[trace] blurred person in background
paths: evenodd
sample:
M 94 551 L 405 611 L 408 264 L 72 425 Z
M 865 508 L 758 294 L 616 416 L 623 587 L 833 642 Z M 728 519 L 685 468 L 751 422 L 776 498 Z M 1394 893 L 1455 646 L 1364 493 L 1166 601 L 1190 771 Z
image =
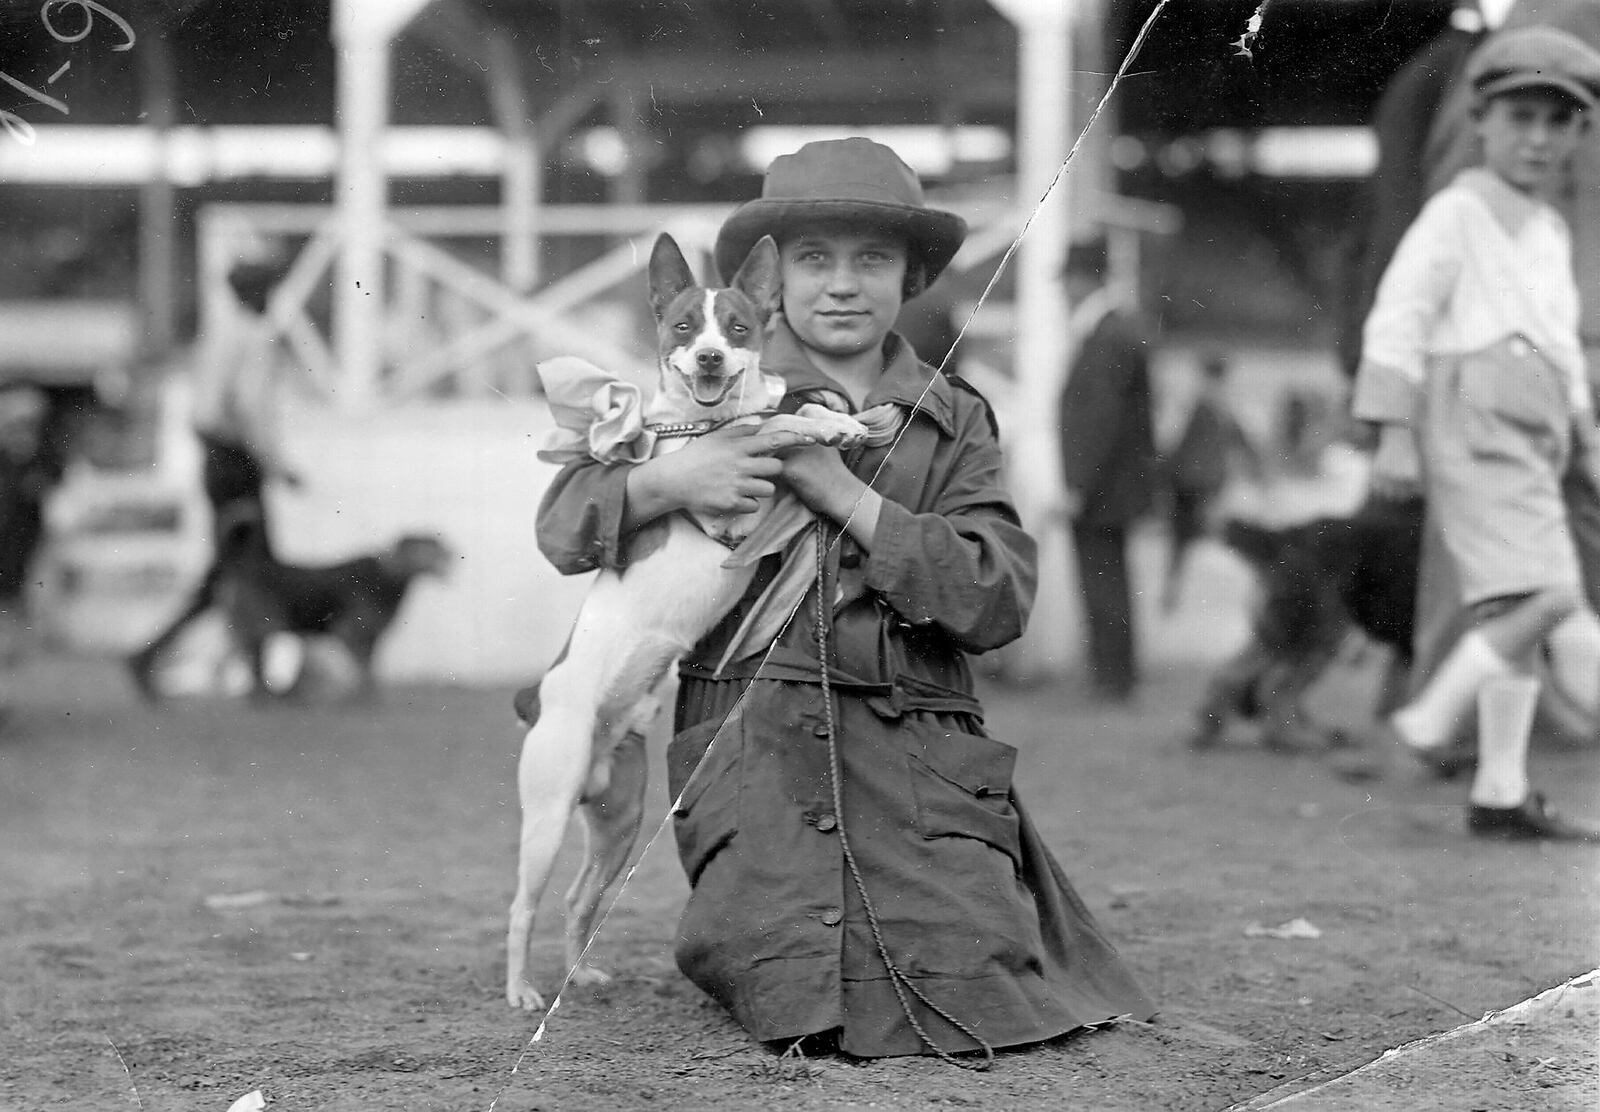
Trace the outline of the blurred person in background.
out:
M 1600 650 L 1595 649 L 1595 610 L 1600 610 L 1600 495 L 1587 476 L 1576 469 L 1565 476 L 1563 494 L 1578 553 L 1589 611 L 1566 620 L 1552 632 L 1547 649 L 1550 678 L 1544 698 L 1554 721 L 1592 742 L 1600 735 Z M 1592 388 L 1600 384 L 1600 129 L 1591 121 L 1579 138 L 1574 155 L 1544 189 L 1545 197 L 1563 216 L 1572 239 L 1572 267 L 1579 298 L 1579 332 Z M 1420 686 L 1443 661 L 1471 621 L 1436 523 L 1425 530 L 1418 604 L 1414 686 Z M 1425 196 L 1433 195 L 1463 169 L 1480 163 L 1483 153 L 1473 125 L 1473 93 L 1469 82 L 1458 80 L 1449 91 L 1427 141 Z M 1538 25 L 1568 32 L 1593 50 L 1600 50 L 1600 0 L 1518 0 L 1507 9 L 1504 0 L 1484 3 L 1490 27 L 1500 25 L 1499 35 Z
M 1070 521 L 1079 587 L 1088 633 L 1087 655 L 1090 693 L 1098 699 L 1122 703 L 1132 698 L 1140 678 L 1127 554 L 1129 527 L 1151 508 L 1158 484 L 1148 340 L 1129 309 L 1118 304 L 1108 282 L 1108 247 L 1103 235 L 1070 246 L 1062 275 L 1071 312 L 1067 328 L 1072 349 L 1069 374 L 1060 401 L 1058 426 L 1065 493 L 1065 512 Z
M 1537 25 L 1495 35 L 1473 54 L 1466 69 L 1482 163 L 1463 170 L 1425 205 L 1386 269 L 1365 327 L 1353 412 L 1380 429 L 1371 479 L 1376 496 L 1410 497 L 1422 490 L 1471 623 L 1419 690 L 1383 724 L 1372 760 L 1402 749 L 1426 762 L 1438 761 L 1475 705 L 1478 713 L 1479 763 L 1469 795 L 1467 831 L 1481 837 L 1600 841 L 1600 829 L 1559 817 L 1527 783 L 1527 751 L 1540 682 L 1530 671 L 1553 630 L 1581 606 L 1582 573 L 1565 503 L 1564 480 L 1574 471 L 1591 484 L 1600 473 L 1600 437 L 1578 329 L 1579 305 L 1566 223 L 1545 199 L 1564 176 L 1600 94 L 1600 55 L 1570 34 Z M 1359 757 L 1342 771 L 1365 775 L 1365 759 Z
M 1169 554 L 1161 601 L 1163 613 L 1175 612 L 1179 601 L 1182 572 L 1193 546 L 1212 530 L 1218 500 L 1229 484 L 1244 474 L 1259 481 L 1265 473 L 1261 455 L 1235 415 L 1227 393 L 1230 368 L 1225 356 L 1212 352 L 1202 359 L 1200 392 L 1174 448 L 1164 459 L 1162 471 L 1167 487 Z
M 26 610 L 27 573 L 42 534 L 42 502 L 51 479 L 41 460 L 42 433 L 48 404 L 43 392 L 27 384 L 0 389 L 0 673 L 11 671 L 26 655 L 30 624 Z M 0 714 L 9 709 L 11 692 L 8 680 L 0 677 Z
M 302 486 L 301 476 L 287 461 L 282 450 L 279 353 L 273 328 L 266 317 L 269 297 L 284 273 L 279 265 L 244 262 L 230 272 L 227 280 L 241 310 L 233 327 L 215 342 L 204 345 L 193 378 L 195 391 L 192 421 L 203 450 L 202 486 L 212 514 L 214 553 L 219 551 L 228 534 L 246 522 L 253 523 L 250 542 L 271 546 L 272 533 L 264 487 L 276 480 L 295 490 Z M 130 673 L 141 694 L 152 699 L 160 696 L 156 675 L 160 657 L 197 618 L 212 607 L 217 568 L 214 562 L 180 613 L 144 648 L 128 659 Z
M 895 323 L 895 331 L 909 344 L 920 360 L 946 373 L 959 373 L 960 367 L 953 356 L 960 330 L 953 301 L 947 291 L 935 288 L 904 304 Z
M 1463 0 L 1452 14 L 1451 24 L 1398 71 L 1385 90 L 1374 117 L 1380 159 L 1369 189 L 1371 210 L 1365 233 L 1365 254 L 1356 288 L 1354 327 L 1344 328 L 1347 369 L 1354 375 L 1359 351 L 1360 325 L 1372 303 L 1373 292 L 1401 236 L 1424 202 L 1465 169 L 1483 158 L 1474 119 L 1474 92 L 1463 76 L 1468 57 L 1490 36 L 1532 26 L 1546 26 L 1569 32 L 1593 49 L 1600 49 L 1600 0 Z M 1553 725 L 1575 737 L 1593 739 L 1600 730 L 1600 655 L 1593 646 L 1594 610 L 1600 608 L 1600 498 L 1583 475 L 1573 472 L 1565 478 L 1564 497 L 1578 552 L 1589 610 L 1572 617 L 1552 631 L 1546 651 L 1552 681 L 1542 695 Z M 1600 129 L 1590 124 L 1566 168 L 1546 189 L 1547 198 L 1565 218 L 1572 241 L 1572 261 L 1580 302 L 1580 333 L 1591 380 L 1600 375 Z M 1412 689 L 1419 689 L 1451 650 L 1471 620 L 1435 520 L 1423 528 L 1413 650 Z

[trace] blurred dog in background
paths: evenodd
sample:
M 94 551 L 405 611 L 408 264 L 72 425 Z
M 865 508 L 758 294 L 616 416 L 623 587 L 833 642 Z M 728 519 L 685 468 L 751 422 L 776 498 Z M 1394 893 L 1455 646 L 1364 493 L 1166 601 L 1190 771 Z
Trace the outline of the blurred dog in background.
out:
M 1303 700 L 1310 689 L 1359 634 L 1393 649 L 1377 713 L 1384 713 L 1398 698 L 1411 662 L 1414 615 L 1423 522 L 1422 502 L 1398 503 L 1373 500 L 1350 518 L 1321 518 L 1280 529 L 1234 519 L 1224 525 L 1221 539 L 1250 565 L 1260 586 L 1249 645 L 1215 675 L 1200 708 L 1192 746 L 1205 749 L 1221 741 L 1234 718 L 1259 724 L 1263 746 L 1277 750 L 1322 749 L 1344 741 L 1339 731 L 1318 725 L 1306 713 Z
M 371 695 L 376 689 L 374 661 L 378 645 L 394 621 L 415 580 L 424 576 L 445 577 L 455 556 L 436 534 L 413 534 L 400 537 L 389 550 L 330 564 L 311 566 L 283 563 L 272 553 L 257 519 L 245 518 L 230 524 L 224 535 L 214 573 L 214 603 L 225 616 L 232 636 L 250 667 L 255 698 L 273 697 L 264 666 L 267 640 L 275 634 L 330 637 L 344 647 L 357 670 L 357 695 Z

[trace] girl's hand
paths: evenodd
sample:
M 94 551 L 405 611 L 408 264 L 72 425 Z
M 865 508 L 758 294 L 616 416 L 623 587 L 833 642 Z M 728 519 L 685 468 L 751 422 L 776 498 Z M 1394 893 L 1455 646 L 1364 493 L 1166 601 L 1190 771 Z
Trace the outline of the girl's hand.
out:
M 1421 456 L 1415 431 L 1401 425 L 1384 425 L 1381 429 L 1378 446 L 1373 459 L 1368 488 L 1375 497 L 1397 501 L 1419 497 L 1422 492 L 1422 475 Z
M 730 426 L 699 436 L 680 449 L 634 466 L 628 477 L 625 528 L 634 528 L 673 510 L 686 510 L 710 516 L 737 515 L 757 511 L 761 500 L 774 494 L 774 483 L 785 467 L 774 454 L 814 443 L 808 436 L 789 430 L 761 431 L 756 424 Z
M 789 452 L 781 459 L 781 478 L 809 508 L 840 521 L 848 516 L 864 484 L 847 469 L 838 450 L 818 445 Z
M 846 467 L 837 449 L 818 445 L 799 449 L 785 454 L 782 459 L 782 479 L 807 506 L 842 526 L 869 552 L 881 504 L 881 498 Z

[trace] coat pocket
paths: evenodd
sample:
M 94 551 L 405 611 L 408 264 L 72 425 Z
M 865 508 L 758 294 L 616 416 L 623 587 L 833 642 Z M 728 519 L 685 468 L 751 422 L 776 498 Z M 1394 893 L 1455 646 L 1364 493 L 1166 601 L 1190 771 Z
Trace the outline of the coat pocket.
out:
M 918 828 L 924 838 L 962 837 L 980 840 L 1010 856 L 1015 867 L 1020 867 L 1019 819 L 1011 801 L 1012 781 L 1017 751 L 1013 746 L 978 734 L 942 731 L 922 739 L 910 750 L 910 765 Z
M 715 855 L 728 845 L 738 832 L 738 806 L 743 743 L 742 721 L 732 714 L 725 721 L 720 718 L 698 724 L 677 734 L 667 746 L 668 785 L 673 799 L 674 828 L 681 861 L 691 887 L 695 885 L 703 869 Z

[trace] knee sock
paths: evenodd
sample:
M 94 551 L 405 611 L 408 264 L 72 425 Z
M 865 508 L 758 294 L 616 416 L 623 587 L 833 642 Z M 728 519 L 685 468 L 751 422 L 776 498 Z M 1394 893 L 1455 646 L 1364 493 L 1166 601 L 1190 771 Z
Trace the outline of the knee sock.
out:
M 1528 793 L 1526 762 L 1532 725 L 1540 688 L 1539 679 L 1523 676 L 1513 676 L 1491 680 L 1482 687 L 1479 696 L 1479 763 L 1468 798 L 1475 805 L 1498 808 L 1512 808 L 1521 805 Z
M 1553 629 L 1546 642 L 1552 682 L 1568 700 L 1584 714 L 1592 717 L 1600 715 L 1600 620 L 1589 610 L 1581 609 Z
M 1463 635 L 1438 669 L 1412 701 L 1391 716 L 1391 723 L 1406 743 L 1419 749 L 1440 748 L 1451 741 L 1484 683 L 1509 674 L 1512 667 L 1479 632 L 1472 630 Z

